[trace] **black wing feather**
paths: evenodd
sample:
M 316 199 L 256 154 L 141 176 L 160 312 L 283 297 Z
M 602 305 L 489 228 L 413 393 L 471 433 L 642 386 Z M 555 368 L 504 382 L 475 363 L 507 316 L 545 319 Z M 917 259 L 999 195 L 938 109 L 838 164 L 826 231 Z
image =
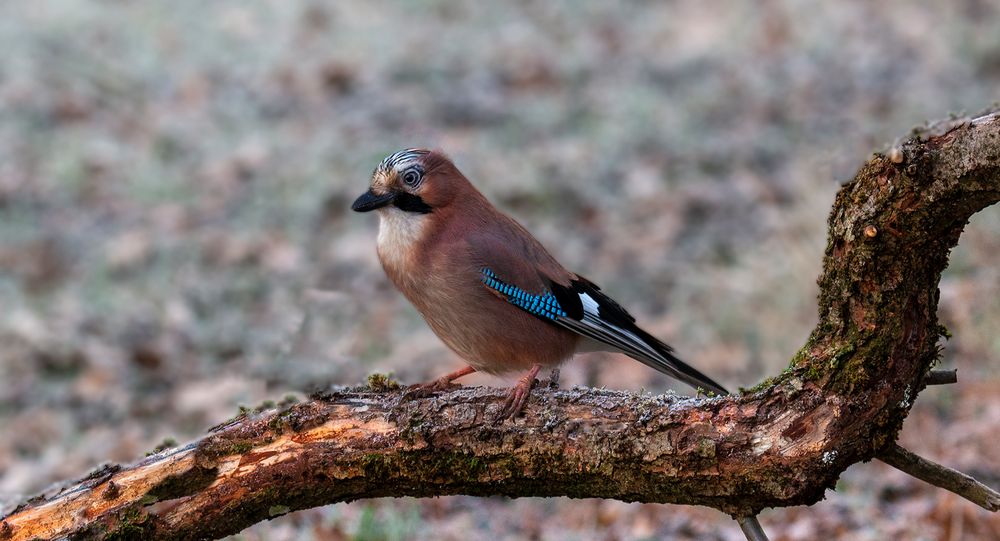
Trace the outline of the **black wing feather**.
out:
M 551 322 L 587 337 L 616 348 L 648 366 L 697 388 L 723 395 L 729 394 L 725 388 L 704 374 L 677 358 L 670 346 L 654 337 L 636 325 L 634 317 L 615 301 L 603 293 L 598 286 L 583 278 L 578 278 L 566 286 L 554 282 L 550 284 L 552 293 L 568 315 L 552 319 Z M 596 314 L 588 312 L 583 305 L 581 294 L 586 295 L 596 302 L 598 310 Z
M 721 395 L 730 394 L 722 386 L 676 357 L 671 347 L 651 335 L 636 325 L 634 317 L 615 301 L 600 291 L 598 286 L 581 277 L 574 277 L 567 286 L 548 279 L 548 290 L 540 293 L 528 292 L 507 281 L 492 269 L 485 266 L 482 270 L 482 283 L 512 304 L 541 320 L 613 347 L 650 367 L 695 387 Z

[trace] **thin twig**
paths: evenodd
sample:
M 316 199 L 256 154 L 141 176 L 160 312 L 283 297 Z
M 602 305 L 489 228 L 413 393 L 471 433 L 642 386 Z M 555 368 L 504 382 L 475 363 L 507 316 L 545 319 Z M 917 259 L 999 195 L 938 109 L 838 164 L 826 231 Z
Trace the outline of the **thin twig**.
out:
M 547 385 L 550 388 L 555 389 L 559 388 L 560 371 L 560 367 L 556 367 L 551 370 L 549 378 Z
M 952 369 L 948 370 L 930 370 L 926 375 L 923 382 L 927 385 L 933 385 L 954 384 L 958 382 L 957 373 L 957 369 Z
M 889 465 L 919 479 L 952 492 L 972 502 L 989 511 L 994 512 L 1000 510 L 1000 493 L 981 483 L 968 475 L 925 459 L 901 447 L 896 443 L 876 457 Z
M 741 529 L 745 535 L 748 541 L 769 541 L 767 536 L 755 515 L 754 517 L 739 517 L 736 519 Z

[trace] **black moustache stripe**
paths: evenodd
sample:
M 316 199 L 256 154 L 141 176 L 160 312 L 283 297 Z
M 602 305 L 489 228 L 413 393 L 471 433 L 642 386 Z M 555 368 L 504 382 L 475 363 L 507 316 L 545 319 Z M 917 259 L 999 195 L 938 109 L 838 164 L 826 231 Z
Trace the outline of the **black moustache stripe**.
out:
M 404 211 L 425 214 L 432 212 L 433 208 L 423 201 L 422 197 L 406 192 L 398 192 L 393 201 L 394 206 Z

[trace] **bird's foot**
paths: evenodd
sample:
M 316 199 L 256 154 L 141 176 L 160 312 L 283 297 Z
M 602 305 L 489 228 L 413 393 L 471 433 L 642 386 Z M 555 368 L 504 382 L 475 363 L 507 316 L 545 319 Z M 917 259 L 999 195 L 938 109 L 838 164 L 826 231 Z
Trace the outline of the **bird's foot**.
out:
M 469 366 L 448 374 L 428 383 L 409 385 L 402 395 L 405 400 L 421 398 L 425 398 L 439 392 L 442 392 L 457 387 L 461 386 L 452 382 L 455 379 L 473 373 L 475 369 Z
M 530 395 L 530 392 L 535 382 L 535 378 L 541 367 L 535 364 L 518 382 L 515 386 L 511 388 L 508 394 L 503 407 L 493 423 L 498 424 L 507 419 L 516 417 L 524 408 Z
M 461 385 L 454 383 L 445 376 L 431 382 L 411 385 L 407 387 L 403 394 L 404 398 L 409 400 L 428 397 L 434 394 L 445 391 L 451 388 L 461 387 Z

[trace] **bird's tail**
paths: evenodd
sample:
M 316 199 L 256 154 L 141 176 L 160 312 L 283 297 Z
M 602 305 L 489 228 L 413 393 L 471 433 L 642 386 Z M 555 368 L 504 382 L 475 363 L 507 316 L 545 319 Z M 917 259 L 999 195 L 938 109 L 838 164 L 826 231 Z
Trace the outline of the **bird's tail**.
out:
M 650 355 L 647 351 L 639 360 L 645 364 L 667 375 L 680 380 L 697 389 L 723 396 L 730 394 L 726 389 L 712 379 L 681 360 L 675 356 L 671 347 L 640 328 L 636 327 L 632 332 L 643 340 L 657 355 Z

